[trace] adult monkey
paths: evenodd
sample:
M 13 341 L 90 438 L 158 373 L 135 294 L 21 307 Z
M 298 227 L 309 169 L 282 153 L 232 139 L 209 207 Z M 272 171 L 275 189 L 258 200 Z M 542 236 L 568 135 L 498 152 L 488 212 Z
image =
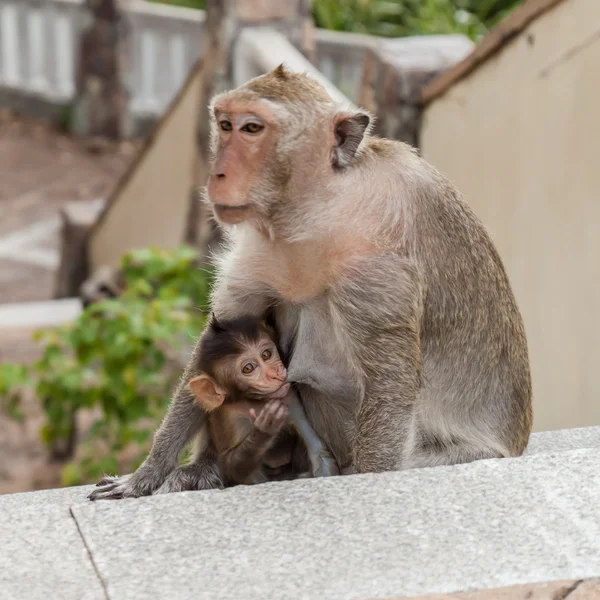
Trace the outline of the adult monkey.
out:
M 280 67 L 216 98 L 211 107 L 214 136 L 214 156 L 207 192 L 218 221 L 230 228 L 230 248 L 225 252 L 212 300 L 217 318 L 229 318 L 275 306 L 282 348 L 289 358 L 289 379 L 296 383 L 310 421 L 345 472 L 370 472 L 467 462 L 479 459 L 521 455 L 528 442 L 532 422 L 530 370 L 524 327 L 500 258 L 483 226 L 450 183 L 406 144 L 370 136 L 368 114 L 341 112 L 320 85 L 304 75 L 291 73 Z M 134 475 L 104 479 L 91 498 L 129 497 L 222 485 L 210 446 L 187 466 L 177 467 L 177 458 L 186 443 L 204 426 L 204 415 L 188 390 L 187 382 L 195 375 L 192 358 L 147 459 Z

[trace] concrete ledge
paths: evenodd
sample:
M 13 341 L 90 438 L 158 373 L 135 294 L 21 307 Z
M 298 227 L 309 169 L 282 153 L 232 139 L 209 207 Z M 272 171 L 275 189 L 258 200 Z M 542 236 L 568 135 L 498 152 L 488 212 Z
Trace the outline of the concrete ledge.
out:
M 600 427 L 587 427 L 583 428 L 578 428 L 532 433 L 529 444 L 523 456 L 530 456 L 535 454 L 564 451 L 588 448 L 600 448 Z
M 490 600 L 494 598 L 555 598 L 561 586 L 600 576 L 600 475 L 600 427 L 534 435 L 528 456 L 431 469 L 266 484 L 220 491 L 194 492 L 114 502 L 89 502 L 84 499 L 91 486 L 0 497 L 0 598 L 70 598 L 149 599 L 352 599 L 418 597 Z M 573 600 L 595 597 L 581 593 L 598 582 L 573 587 Z M 573 450 L 578 442 L 588 447 Z M 508 586 L 530 586 L 504 590 Z

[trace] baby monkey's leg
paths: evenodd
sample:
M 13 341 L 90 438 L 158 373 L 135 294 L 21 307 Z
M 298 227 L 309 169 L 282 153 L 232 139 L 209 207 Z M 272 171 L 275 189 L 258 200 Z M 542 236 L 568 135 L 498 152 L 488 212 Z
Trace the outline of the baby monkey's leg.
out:
M 336 461 L 332 454 L 323 441 L 317 435 L 307 417 L 296 391 L 292 389 L 289 395 L 289 412 L 288 423 L 293 426 L 304 443 L 305 444 L 311 466 L 312 476 L 317 477 L 339 475 L 340 471 Z

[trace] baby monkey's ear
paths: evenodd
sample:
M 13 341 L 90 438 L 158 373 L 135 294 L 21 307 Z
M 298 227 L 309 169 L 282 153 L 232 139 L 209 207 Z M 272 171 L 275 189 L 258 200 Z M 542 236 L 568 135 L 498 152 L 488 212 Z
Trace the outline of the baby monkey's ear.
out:
M 226 395 L 226 391 L 217 384 L 212 378 L 202 373 L 201 375 L 194 378 L 189 382 L 189 388 L 193 393 L 198 403 L 208 412 L 212 411 L 220 407 L 224 402 Z

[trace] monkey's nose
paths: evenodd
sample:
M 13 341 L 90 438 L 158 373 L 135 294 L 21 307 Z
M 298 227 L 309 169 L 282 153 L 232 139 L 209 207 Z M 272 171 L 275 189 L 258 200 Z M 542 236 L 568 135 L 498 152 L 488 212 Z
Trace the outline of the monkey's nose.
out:
M 216 173 L 215 176 L 217 179 L 223 179 L 225 178 L 225 174 L 223 173 Z
M 276 368 L 269 373 L 269 378 L 274 381 L 281 381 L 281 382 L 285 381 L 286 375 L 285 367 L 283 370 L 280 368 Z

